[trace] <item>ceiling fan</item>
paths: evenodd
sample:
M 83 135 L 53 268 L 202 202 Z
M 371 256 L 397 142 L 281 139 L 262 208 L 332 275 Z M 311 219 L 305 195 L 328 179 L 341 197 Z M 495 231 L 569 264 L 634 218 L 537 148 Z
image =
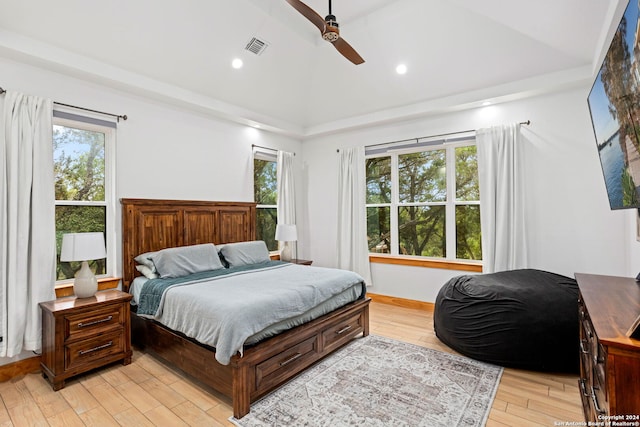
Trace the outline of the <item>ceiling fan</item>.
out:
M 285 0 L 294 8 L 316 26 L 320 30 L 323 39 L 333 44 L 336 49 L 346 58 L 353 63 L 357 65 L 365 62 L 363 58 L 356 52 L 354 48 L 345 41 L 340 35 L 338 22 L 336 22 L 336 18 L 332 13 L 332 2 L 329 0 L 329 14 L 324 18 L 300 0 Z

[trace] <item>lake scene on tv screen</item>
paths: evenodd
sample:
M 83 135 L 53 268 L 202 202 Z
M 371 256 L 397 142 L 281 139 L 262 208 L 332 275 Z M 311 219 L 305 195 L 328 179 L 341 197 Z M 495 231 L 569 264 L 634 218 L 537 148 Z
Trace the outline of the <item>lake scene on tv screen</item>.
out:
M 638 4 L 640 0 L 631 0 L 628 5 L 608 50 L 588 98 L 590 112 L 611 209 L 632 208 L 640 207 L 640 64 L 640 33 L 638 25 Z

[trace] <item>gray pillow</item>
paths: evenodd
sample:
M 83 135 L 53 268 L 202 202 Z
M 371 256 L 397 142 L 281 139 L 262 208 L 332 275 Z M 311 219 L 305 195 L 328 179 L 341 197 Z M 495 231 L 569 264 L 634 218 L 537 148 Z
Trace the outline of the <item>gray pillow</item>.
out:
M 216 248 L 214 244 L 205 244 L 170 248 L 159 251 L 150 257 L 154 264 L 161 278 L 168 278 L 179 277 L 203 271 L 215 270 L 224 268 L 221 262 Z
M 242 242 L 226 244 L 222 247 L 220 251 L 226 261 L 229 265 L 229 267 L 234 267 L 251 264 L 261 263 L 270 261 L 270 256 L 265 241 L 251 241 L 249 242 Z

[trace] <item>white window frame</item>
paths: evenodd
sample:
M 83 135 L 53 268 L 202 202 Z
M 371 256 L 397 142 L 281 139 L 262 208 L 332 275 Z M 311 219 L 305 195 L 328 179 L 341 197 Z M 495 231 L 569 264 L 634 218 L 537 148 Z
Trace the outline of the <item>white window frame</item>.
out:
M 253 148 L 253 161 L 258 160 L 266 161 L 275 163 L 277 168 L 277 156 L 275 152 L 262 150 L 257 147 Z M 257 204 L 255 209 L 275 209 L 277 215 L 277 204 L 272 205 L 264 204 Z M 269 253 L 275 253 L 279 252 L 278 250 L 274 250 Z M 254 184 L 254 201 L 255 199 L 255 182 Z M 252 161 L 252 166 L 254 163 Z M 252 177 L 254 176 L 252 172 Z
M 62 126 L 84 130 L 103 133 L 105 136 L 105 151 L 104 155 L 105 163 L 105 201 L 77 201 L 55 200 L 55 206 L 104 206 L 106 211 L 105 238 L 107 259 L 106 264 L 106 273 L 95 276 L 98 278 L 115 277 L 117 257 L 116 248 L 116 144 L 116 128 L 77 120 L 53 116 L 52 124 Z M 56 285 L 72 283 L 73 279 L 56 280 Z
M 390 253 L 369 252 L 369 254 L 382 257 L 387 256 L 412 258 L 476 263 L 481 264 L 482 260 L 457 259 L 456 244 L 457 240 L 456 229 L 456 206 L 480 205 L 480 201 L 464 201 L 456 199 L 456 157 L 455 152 L 456 148 L 476 145 L 474 136 L 460 141 L 434 145 L 429 145 L 418 147 L 395 149 L 391 147 L 385 152 L 378 153 L 365 156 L 365 160 L 373 158 L 391 157 L 391 203 L 365 204 L 365 208 L 376 207 L 390 207 Z M 429 202 L 399 203 L 399 155 L 410 154 L 444 149 L 446 153 L 446 202 Z M 404 206 L 445 206 L 446 252 L 447 257 L 429 257 L 417 255 L 405 255 L 399 253 L 398 212 L 399 208 Z

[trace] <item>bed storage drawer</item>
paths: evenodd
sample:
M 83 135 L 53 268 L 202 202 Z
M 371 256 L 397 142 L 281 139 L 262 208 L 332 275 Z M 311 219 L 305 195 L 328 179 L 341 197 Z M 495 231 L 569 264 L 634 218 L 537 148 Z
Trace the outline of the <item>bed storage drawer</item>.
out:
M 317 357 L 319 352 L 318 349 L 316 336 L 312 336 L 296 345 L 281 352 L 261 363 L 256 366 L 256 389 L 258 390 L 271 388 L 280 383 L 294 372 L 300 371 L 309 364 L 309 362 Z
M 261 397 L 348 342 L 359 334 L 368 335 L 368 307 L 370 299 L 353 302 L 342 308 L 298 327 L 295 331 L 291 330 L 271 338 L 261 343 L 262 349 L 257 346 L 246 349 L 243 356 L 235 355 L 231 361 L 231 365 L 239 372 L 245 372 L 247 379 L 249 398 L 251 402 Z M 234 389 L 234 396 L 239 396 L 242 390 L 237 385 Z
M 356 313 L 351 316 L 327 328 L 322 331 L 323 349 L 331 351 L 336 347 L 343 345 L 357 335 L 363 332 L 363 318 L 362 313 Z

